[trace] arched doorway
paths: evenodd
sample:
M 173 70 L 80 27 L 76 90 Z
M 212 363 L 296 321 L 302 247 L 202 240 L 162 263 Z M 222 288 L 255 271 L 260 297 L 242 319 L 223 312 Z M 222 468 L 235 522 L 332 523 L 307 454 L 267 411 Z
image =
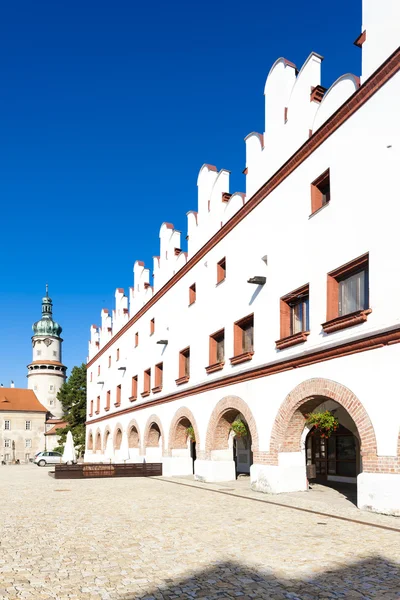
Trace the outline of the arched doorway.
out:
M 177 411 L 173 418 L 170 426 L 169 435 L 168 454 L 171 459 L 163 461 L 166 469 L 170 474 L 181 475 L 187 475 L 194 474 L 195 462 L 197 458 L 198 449 L 200 442 L 199 433 L 196 422 L 190 410 L 184 407 Z
M 253 462 L 253 452 L 258 452 L 258 437 L 257 430 L 253 416 L 247 405 L 242 399 L 235 396 L 230 396 L 221 400 L 216 406 L 211 416 L 208 429 L 206 443 L 206 458 L 210 460 L 211 464 L 200 464 L 196 476 L 202 477 L 202 472 L 206 473 L 205 478 L 209 481 L 227 481 L 236 479 L 238 475 L 249 475 L 251 466 Z
M 121 427 L 117 427 L 115 432 L 114 443 L 114 448 L 115 450 L 119 450 L 121 446 L 122 438 L 122 431 Z
M 98 430 L 96 434 L 95 443 L 95 452 L 97 453 L 101 453 L 102 451 L 101 434 L 99 430 Z
M 163 444 L 164 436 L 161 422 L 156 415 L 152 415 L 148 420 L 145 429 L 143 445 L 143 453 L 147 456 L 146 460 L 151 460 L 154 462 L 161 462 L 163 454 Z
M 338 428 L 329 435 L 322 432 L 315 427 L 306 428 L 305 449 L 305 457 L 308 481 L 331 485 L 339 484 L 356 485 L 357 477 L 361 470 L 360 439 L 356 425 L 346 410 L 333 400 L 325 401 L 314 409 L 313 413 L 322 413 L 327 411 L 337 418 L 339 423 Z
M 88 439 L 87 450 L 92 452 L 93 450 L 93 435 L 91 431 L 90 430 L 88 437 Z

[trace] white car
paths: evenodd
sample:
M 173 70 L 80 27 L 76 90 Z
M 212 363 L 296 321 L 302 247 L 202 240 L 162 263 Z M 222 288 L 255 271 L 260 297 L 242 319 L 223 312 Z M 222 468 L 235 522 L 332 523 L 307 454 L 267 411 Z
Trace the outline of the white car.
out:
M 45 451 L 37 454 L 34 459 L 34 463 L 41 467 L 48 465 L 59 464 L 62 462 L 62 454 L 58 452 L 52 451 Z

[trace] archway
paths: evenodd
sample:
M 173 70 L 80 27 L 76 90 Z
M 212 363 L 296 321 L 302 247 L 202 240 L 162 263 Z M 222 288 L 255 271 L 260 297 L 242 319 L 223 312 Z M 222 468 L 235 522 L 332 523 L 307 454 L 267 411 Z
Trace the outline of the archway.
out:
M 92 431 L 89 431 L 87 447 L 87 450 L 92 451 L 93 451 L 93 436 Z
M 208 480 L 217 481 L 231 480 L 242 474 L 249 475 L 253 459 L 253 452 L 258 452 L 258 434 L 254 418 L 248 406 L 240 397 L 230 396 L 222 399 L 216 406 L 210 418 L 207 434 L 205 456 L 213 464 L 198 466 L 209 471 Z
M 107 428 L 104 433 L 103 440 L 103 453 L 106 452 L 108 440 L 109 440 L 109 437 L 111 437 L 111 433 L 109 428 Z
M 152 415 L 148 420 L 145 429 L 145 434 L 143 442 L 143 453 L 150 457 L 155 457 L 157 458 L 156 462 L 160 461 L 163 454 L 163 450 L 164 438 L 162 425 L 160 419 L 156 415 Z
M 97 430 L 95 440 L 95 452 L 97 453 L 101 453 L 102 449 L 101 436 L 101 434 L 99 430 Z
M 122 427 L 118 425 L 115 430 L 114 437 L 114 448 L 115 450 L 119 450 L 121 446 L 122 438 Z
M 188 475 L 194 473 L 194 465 L 197 458 L 200 439 L 198 427 L 193 415 L 189 409 L 182 407 L 175 414 L 170 425 L 168 441 L 168 454 L 172 459 L 169 466 L 170 470 L 170 474 L 181 475 Z
M 131 421 L 129 425 L 128 426 L 128 444 L 130 449 L 135 449 L 137 450 L 137 454 L 139 453 L 140 445 L 140 438 L 139 429 L 137 424 L 136 421 Z

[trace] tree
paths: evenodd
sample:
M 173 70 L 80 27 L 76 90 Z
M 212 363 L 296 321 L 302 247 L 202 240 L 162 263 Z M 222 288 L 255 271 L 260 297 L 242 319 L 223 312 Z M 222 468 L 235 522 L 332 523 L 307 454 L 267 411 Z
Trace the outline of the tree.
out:
M 64 414 L 63 417 L 67 423 L 66 427 L 58 430 L 59 441 L 60 445 L 57 450 L 62 451 L 66 440 L 66 436 L 68 431 L 72 433 L 75 445 L 80 455 L 84 453 L 85 447 L 85 432 L 86 410 L 86 367 L 84 363 L 80 366 L 74 366 L 68 379 L 61 387 L 57 397 L 61 402 Z

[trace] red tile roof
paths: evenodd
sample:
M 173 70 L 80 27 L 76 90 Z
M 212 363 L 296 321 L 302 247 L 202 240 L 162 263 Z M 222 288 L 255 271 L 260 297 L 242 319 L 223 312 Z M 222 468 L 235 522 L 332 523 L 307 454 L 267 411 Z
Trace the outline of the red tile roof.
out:
M 29 411 L 46 413 L 47 409 L 39 402 L 33 390 L 28 389 L 10 388 L 0 388 L 0 411 Z
M 54 425 L 51 429 L 46 432 L 45 433 L 46 436 L 56 434 L 58 429 L 61 429 L 67 426 L 67 422 L 60 421 L 57 425 Z

